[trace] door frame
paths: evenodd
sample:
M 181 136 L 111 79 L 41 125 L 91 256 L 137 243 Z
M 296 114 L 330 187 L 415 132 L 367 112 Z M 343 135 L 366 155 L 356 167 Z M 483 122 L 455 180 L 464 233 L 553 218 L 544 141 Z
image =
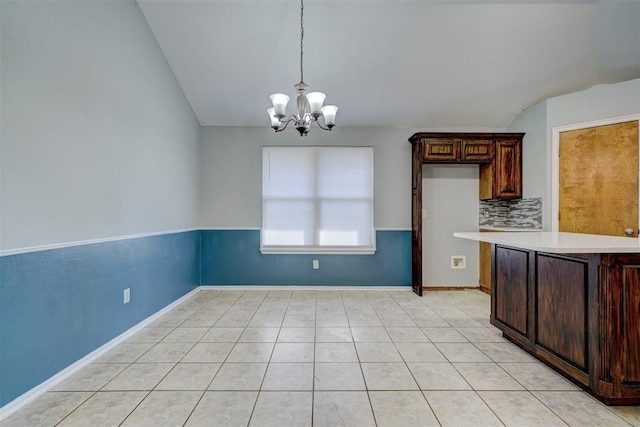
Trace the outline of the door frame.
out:
M 559 221 L 558 217 L 559 211 L 559 145 L 560 133 L 570 131 L 590 128 L 634 121 L 638 121 L 640 127 L 640 114 L 634 114 L 632 115 L 622 116 L 618 117 L 598 120 L 569 125 L 554 127 L 552 129 L 552 160 L 551 164 L 552 168 L 551 189 L 551 230 L 555 232 L 559 231 Z M 638 144 L 640 150 L 640 131 Z M 639 163 L 639 178 L 640 176 L 640 161 Z M 640 184 L 639 186 L 639 194 L 640 192 Z M 636 225 L 640 228 L 640 224 Z

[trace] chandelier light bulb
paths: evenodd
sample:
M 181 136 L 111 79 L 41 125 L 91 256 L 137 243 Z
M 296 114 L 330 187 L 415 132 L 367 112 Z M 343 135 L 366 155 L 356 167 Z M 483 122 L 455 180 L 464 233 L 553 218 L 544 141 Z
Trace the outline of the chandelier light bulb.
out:
M 271 121 L 271 127 L 275 129 L 276 129 L 281 125 L 280 120 L 279 118 L 275 116 L 275 112 L 274 108 L 273 108 L 266 109 Z
M 309 103 L 310 109 L 310 113 L 316 117 L 318 117 L 321 113 L 322 106 L 326 97 L 325 93 L 319 92 L 313 92 L 308 94 L 307 95 L 307 99 Z
M 270 98 L 272 102 L 274 111 L 274 115 L 279 118 L 284 118 L 286 115 L 286 107 L 290 99 L 288 95 L 279 93 L 271 94 Z
M 322 113 L 324 117 L 325 123 L 329 128 L 334 127 L 335 125 L 335 118 L 337 113 L 338 107 L 334 105 L 329 105 L 322 107 Z

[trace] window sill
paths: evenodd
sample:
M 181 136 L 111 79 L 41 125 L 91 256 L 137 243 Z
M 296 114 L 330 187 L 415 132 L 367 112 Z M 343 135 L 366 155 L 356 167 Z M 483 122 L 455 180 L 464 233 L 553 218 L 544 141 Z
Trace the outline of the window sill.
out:
M 261 247 L 259 251 L 263 254 L 296 254 L 301 255 L 305 254 L 312 255 L 372 255 L 376 253 L 376 248 L 349 248 L 329 247 L 325 248 L 311 247 L 300 248 L 296 247 Z

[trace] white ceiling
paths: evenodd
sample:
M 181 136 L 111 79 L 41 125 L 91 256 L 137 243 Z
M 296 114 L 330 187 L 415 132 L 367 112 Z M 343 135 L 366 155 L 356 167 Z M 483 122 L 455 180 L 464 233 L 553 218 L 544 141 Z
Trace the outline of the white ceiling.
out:
M 465 0 L 307 0 L 305 6 L 304 80 L 314 90 L 326 92 L 327 103 L 339 105 L 337 126 L 381 126 L 418 128 L 505 127 L 524 109 L 543 99 L 584 89 L 597 84 L 640 78 L 640 0 L 507 1 Z M 293 85 L 299 81 L 299 0 L 138 0 L 139 6 L 202 126 L 269 126 L 266 110 L 270 105 L 269 94 L 282 91 L 294 98 Z

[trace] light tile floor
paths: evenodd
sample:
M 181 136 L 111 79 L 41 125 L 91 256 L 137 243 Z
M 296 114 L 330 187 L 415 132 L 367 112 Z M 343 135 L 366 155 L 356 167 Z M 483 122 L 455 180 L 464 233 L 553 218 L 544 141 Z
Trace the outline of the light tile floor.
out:
M 606 407 L 510 343 L 489 322 L 489 297 L 478 291 L 450 291 L 428 292 L 421 298 L 408 291 L 312 291 L 283 289 L 275 291 L 239 290 L 205 290 L 197 294 L 4 421 L 1 426 L 298 426 L 537 426 L 640 426 L 640 407 Z

